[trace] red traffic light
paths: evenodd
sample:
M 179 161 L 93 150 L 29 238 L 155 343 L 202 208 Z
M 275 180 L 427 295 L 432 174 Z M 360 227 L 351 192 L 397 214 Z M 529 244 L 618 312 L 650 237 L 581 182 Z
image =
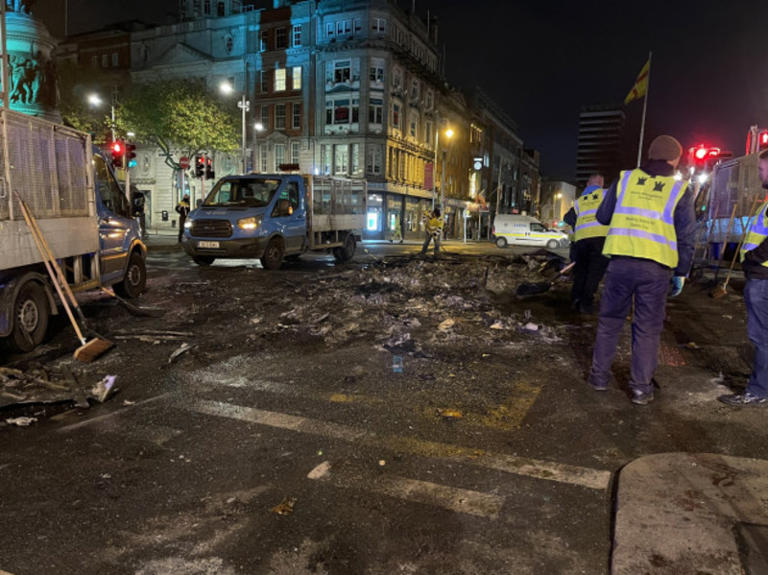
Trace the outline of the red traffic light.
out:
M 768 130 L 764 130 L 759 133 L 758 140 L 759 145 L 760 149 L 764 149 L 764 148 L 768 147 Z
M 116 155 L 119 155 L 123 153 L 123 145 L 119 142 L 114 142 L 112 145 L 112 153 Z
M 699 148 L 695 150 L 694 154 L 697 159 L 701 160 L 705 158 L 708 154 L 708 150 L 705 148 Z

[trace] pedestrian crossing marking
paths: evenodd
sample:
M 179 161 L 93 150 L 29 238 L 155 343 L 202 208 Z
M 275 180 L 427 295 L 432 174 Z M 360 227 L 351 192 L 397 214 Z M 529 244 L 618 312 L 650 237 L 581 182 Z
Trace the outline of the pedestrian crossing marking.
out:
M 542 389 L 539 385 L 531 384 L 527 382 L 521 382 L 515 385 L 515 394 L 506 401 L 497 407 L 489 410 L 488 415 L 479 421 L 484 426 L 504 431 L 512 431 L 520 428 L 524 419 L 535 402 Z
M 308 418 L 215 401 L 202 400 L 182 401 L 178 405 L 183 409 L 207 415 L 232 419 L 302 433 L 340 439 L 351 442 L 358 442 L 381 449 L 405 452 L 413 455 L 451 460 L 457 462 L 550 481 L 575 485 L 598 490 L 607 490 L 611 479 L 611 472 L 602 470 L 490 452 L 484 450 L 393 435 L 381 435 L 369 430 Z

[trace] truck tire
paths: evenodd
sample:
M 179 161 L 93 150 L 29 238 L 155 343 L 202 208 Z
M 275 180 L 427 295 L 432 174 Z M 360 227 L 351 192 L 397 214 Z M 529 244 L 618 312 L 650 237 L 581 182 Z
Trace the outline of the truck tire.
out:
M 37 282 L 29 281 L 20 288 L 13 305 L 14 327 L 11 335 L 10 342 L 15 349 L 22 352 L 29 352 L 44 341 L 48 327 L 50 312 L 47 297 L 44 289 Z
M 136 298 L 145 290 L 146 284 L 146 268 L 144 259 L 139 252 L 133 252 L 130 256 L 125 276 L 123 281 L 115 285 L 115 289 L 118 294 L 127 298 Z
M 495 243 L 498 248 L 502 248 L 502 249 L 507 247 L 507 242 L 506 238 L 502 237 L 498 237 L 495 242 Z
M 209 256 L 193 256 L 193 260 L 198 266 L 205 267 L 212 265 L 216 258 Z
M 350 261 L 354 255 L 356 247 L 356 243 L 354 235 L 350 233 L 345 238 L 344 245 L 333 249 L 333 253 L 335 260 L 339 263 L 344 263 Z
M 284 253 L 284 249 L 283 242 L 278 238 L 273 238 L 268 244 L 261 259 L 261 263 L 264 268 L 270 270 L 277 270 L 281 267 Z

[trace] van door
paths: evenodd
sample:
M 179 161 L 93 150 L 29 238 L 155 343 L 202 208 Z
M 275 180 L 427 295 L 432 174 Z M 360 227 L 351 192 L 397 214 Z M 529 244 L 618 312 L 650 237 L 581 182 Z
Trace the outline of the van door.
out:
M 278 193 L 271 219 L 282 228 L 287 252 L 298 252 L 303 249 L 306 236 L 306 216 L 305 195 L 301 191 L 301 185 L 298 178 L 292 178 L 283 184 L 282 190 Z M 283 200 L 289 201 L 292 213 L 280 215 L 280 207 Z
M 530 222 L 530 229 L 528 235 L 528 243 L 532 245 L 541 246 L 545 246 L 548 241 L 552 239 L 552 235 L 540 222 Z
M 93 156 L 99 225 L 101 278 L 102 283 L 108 285 L 122 280 L 125 272 L 131 241 L 134 236 L 133 227 L 137 224 L 131 217 L 131 211 L 128 201 L 119 185 L 108 168 L 105 161 L 101 155 L 95 153 Z
M 525 245 L 529 245 L 529 229 L 526 221 L 516 221 L 514 220 L 510 222 L 504 222 L 502 234 L 510 244 Z

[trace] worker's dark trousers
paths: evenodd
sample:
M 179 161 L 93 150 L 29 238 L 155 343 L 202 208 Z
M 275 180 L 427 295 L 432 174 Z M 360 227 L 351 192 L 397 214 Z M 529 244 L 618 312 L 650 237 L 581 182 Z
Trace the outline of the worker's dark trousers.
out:
M 595 294 L 607 268 L 609 259 L 602 255 L 605 238 L 598 237 L 596 238 L 588 238 L 580 240 L 574 244 L 572 258 L 575 263 L 574 272 L 574 281 L 570 299 L 574 302 L 580 302 L 588 306 L 593 303 Z
M 649 260 L 627 257 L 615 257 L 610 260 L 601 300 L 597 333 L 589 382 L 596 386 L 605 386 L 610 382 L 612 365 L 622 327 L 634 301 L 634 314 L 632 326 L 632 355 L 630 388 L 647 394 L 653 389 L 651 381 L 658 363 L 658 349 L 665 316 L 665 305 L 671 277 L 671 269 Z
M 746 390 L 757 397 L 768 397 L 768 280 L 750 279 L 746 284 L 744 291 L 745 302 L 747 309 L 747 326 L 749 339 L 753 343 L 755 352 L 753 369 Z

